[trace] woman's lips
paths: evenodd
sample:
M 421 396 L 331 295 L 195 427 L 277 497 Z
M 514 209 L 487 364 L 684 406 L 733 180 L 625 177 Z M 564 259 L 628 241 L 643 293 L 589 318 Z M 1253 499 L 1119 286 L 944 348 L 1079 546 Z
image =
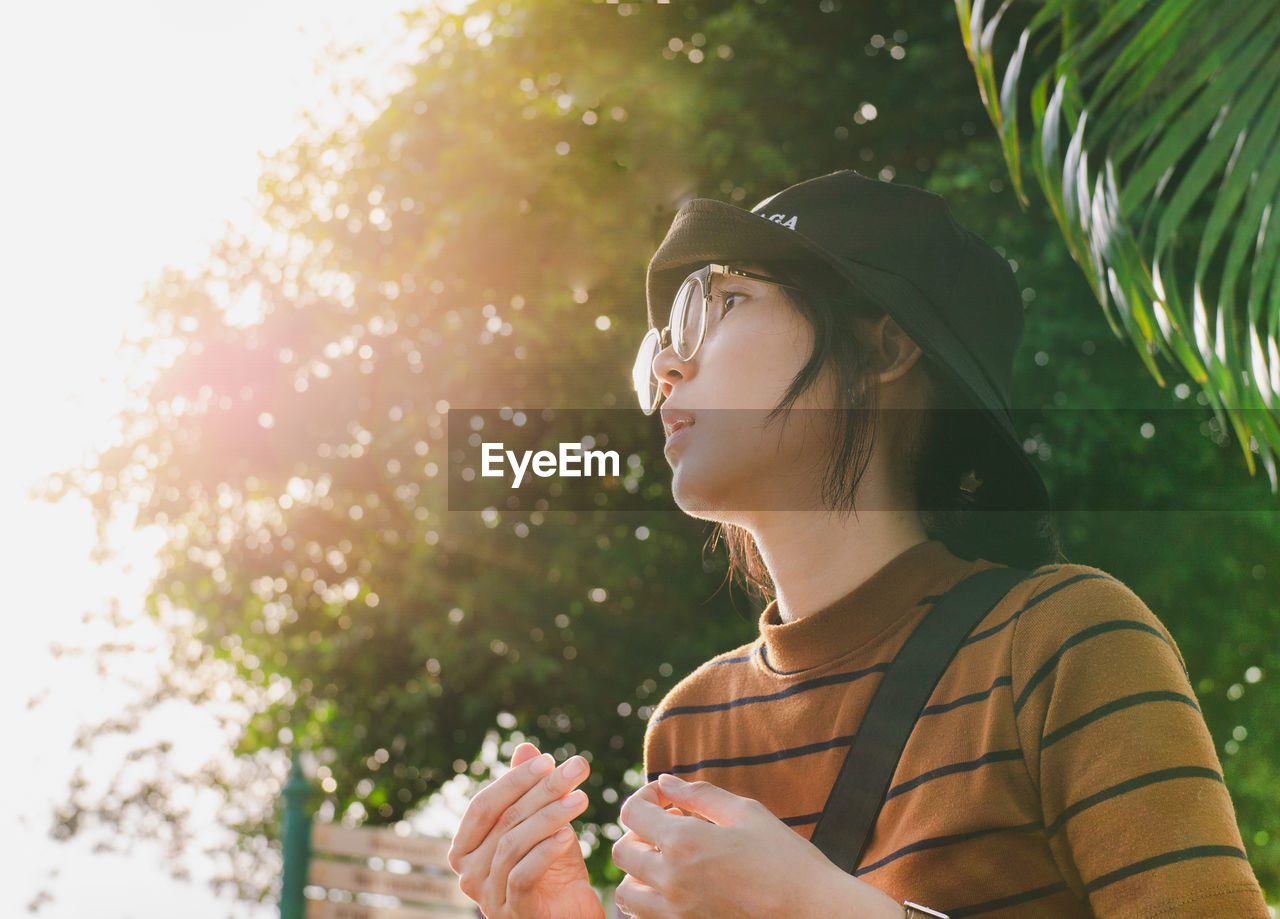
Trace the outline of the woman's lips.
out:
M 670 453 L 674 446 L 686 440 L 693 425 L 692 421 L 679 420 L 673 424 L 667 438 L 664 453 Z

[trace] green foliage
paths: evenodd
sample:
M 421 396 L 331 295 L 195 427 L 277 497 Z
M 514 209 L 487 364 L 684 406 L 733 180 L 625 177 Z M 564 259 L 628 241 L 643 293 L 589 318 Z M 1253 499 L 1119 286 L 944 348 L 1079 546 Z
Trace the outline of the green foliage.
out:
M 1071 408 L 1173 407 L 1108 333 L 1052 222 L 1019 212 L 1001 177 L 997 142 L 977 131 L 983 111 L 945 2 L 791 4 L 758 0 L 701 0 L 669 5 L 477 0 L 466 18 L 427 10 L 407 18 L 422 41 L 422 58 L 374 121 L 303 139 L 268 164 L 261 179 L 269 244 L 231 233 L 201 273 L 161 277 L 145 299 L 158 331 L 144 349 L 177 355 L 123 422 L 123 443 L 49 487 L 86 493 L 104 521 L 128 495 L 141 496 L 139 523 L 163 526 L 169 538 L 150 602 L 157 616 L 190 609 L 199 651 L 176 667 L 192 681 L 211 658 L 235 670 L 225 685 L 253 711 L 236 748 L 246 764 L 295 743 L 325 762 L 335 810 L 381 824 L 399 820 L 455 774 L 486 775 L 480 755 L 486 736 L 534 739 L 561 757 L 580 750 L 592 758 L 587 834 L 600 843 L 636 778 L 645 716 L 666 689 L 705 658 L 753 636 L 759 603 L 718 588 L 726 568 L 723 553 L 702 551 L 707 526 L 682 516 L 661 488 L 637 512 L 449 512 L 445 413 L 451 408 L 630 408 L 629 365 L 645 325 L 643 269 L 679 204 L 695 194 L 750 204 L 795 180 L 845 167 L 943 192 L 962 220 L 1007 249 L 1033 299 L 1014 388 L 1022 405 L 1049 409 L 1033 438 L 1063 517 L 1069 556 L 1117 573 L 1173 627 L 1221 747 L 1253 862 L 1267 886 L 1280 883 L 1280 841 L 1265 835 L 1274 801 L 1276 632 L 1280 537 L 1270 496 L 1194 425 L 1157 430 L 1158 449 L 1112 414 L 1098 422 Z M 1121 495 L 1154 500 L 1205 488 L 1234 489 L 1240 507 L 1271 507 L 1270 513 L 1201 515 L 1171 528 L 1164 515 L 1087 513 Z M 262 320 L 244 327 L 225 321 L 227 303 L 260 297 Z M 637 450 L 647 483 L 667 481 L 660 451 Z M 593 878 L 614 878 L 606 843 L 590 856 Z M 628 437 L 639 443 L 657 422 L 636 412 Z M 81 800 L 63 820 L 73 830 L 95 806 Z M 248 781 L 226 787 L 229 802 L 245 797 Z
M 1270 217 L 1280 202 L 1280 176 L 1272 166 L 1280 155 L 1280 68 L 1274 67 L 1280 34 L 1280 7 L 1241 0 L 1211 6 L 1191 0 L 1142 0 L 1120 4 L 1059 0 L 1036 4 L 1005 4 L 989 19 L 984 1 L 956 0 L 962 33 L 1016 190 L 1025 205 L 1023 179 L 1028 162 L 1052 209 L 1062 233 L 1118 337 L 1127 337 L 1153 377 L 1164 386 L 1156 355 L 1188 374 L 1233 431 L 1252 475 L 1257 454 L 1275 489 L 1280 489 L 1275 454 L 1280 445 L 1280 239 Z M 1016 46 L 995 51 L 998 29 L 1005 14 L 1031 17 Z M 1019 127 L 1029 115 L 1030 131 Z

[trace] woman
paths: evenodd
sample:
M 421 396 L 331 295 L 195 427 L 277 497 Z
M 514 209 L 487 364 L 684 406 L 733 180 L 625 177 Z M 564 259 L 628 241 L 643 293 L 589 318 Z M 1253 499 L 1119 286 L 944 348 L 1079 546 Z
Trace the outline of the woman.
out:
M 1157 916 L 1268 916 L 1241 842 L 1212 742 L 1168 631 L 1126 586 L 1098 569 L 1064 562 L 1058 550 L 1043 484 L 1021 447 L 1009 416 L 1008 382 L 1022 327 L 1022 303 L 1009 265 L 989 245 L 956 223 L 940 197 L 844 171 L 791 186 L 749 212 L 702 198 L 684 206 L 648 268 L 649 331 L 637 362 L 635 385 L 646 413 L 661 403 L 675 501 L 686 513 L 723 524 L 734 570 L 769 597 L 757 641 L 714 658 L 681 681 L 658 706 L 645 733 L 647 784 L 624 803 L 614 861 L 626 874 L 615 901 L 629 916 L 650 917 Z M 570 821 L 585 809 L 586 762 L 575 756 L 559 767 L 529 744 L 519 746 L 510 772 L 476 795 L 454 840 L 450 863 L 489 918 L 600 917 Z M 965 577 L 1001 564 L 1031 571 L 977 624 L 945 671 L 907 742 L 858 869 L 846 874 L 809 840 L 881 674 L 934 602 Z M 673 304 L 668 328 L 657 331 L 662 304 Z

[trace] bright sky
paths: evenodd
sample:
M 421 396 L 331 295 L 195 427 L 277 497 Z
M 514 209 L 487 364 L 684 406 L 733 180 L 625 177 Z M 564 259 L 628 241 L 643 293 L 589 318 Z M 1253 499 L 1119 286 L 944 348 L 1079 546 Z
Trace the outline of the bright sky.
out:
M 0 430 L 5 431 L 0 463 L 0 558 L 7 571 L 5 640 L 0 647 L 0 724 L 5 728 L 0 781 L 9 802 L 0 916 L 23 916 L 42 890 L 52 895 L 35 914 L 50 919 L 204 919 L 275 915 L 274 908 L 251 911 L 215 897 L 205 884 L 171 882 L 157 851 L 141 847 L 128 856 L 94 855 L 88 843 L 60 844 L 48 839 L 51 803 L 65 790 L 70 743 L 78 726 L 110 713 L 129 692 L 97 675 L 85 657 L 52 657 L 50 643 L 89 647 L 100 635 L 81 623 L 82 612 L 103 610 L 109 597 L 119 597 L 126 615 L 136 615 L 156 542 L 142 537 L 116 565 L 96 566 L 88 559 L 94 531 L 83 504 L 48 505 L 28 501 L 25 490 L 39 475 L 74 464 L 106 431 L 124 392 L 114 345 L 135 321 L 142 286 L 165 266 L 191 264 L 230 220 L 240 224 L 251 212 L 260 154 L 288 145 L 300 126 L 296 114 L 323 98 L 327 83 L 312 65 L 325 45 L 365 41 L 387 49 L 387 62 L 399 55 L 395 13 L 411 0 L 222 0 L 218 3 L 72 0 L 61 3 L 7 4 L 0 26 L 0 111 L 5 119 L 0 160 L 0 314 L 4 345 L 0 369 Z M 180 734 L 193 757 L 219 742 L 197 719 L 189 715 Z

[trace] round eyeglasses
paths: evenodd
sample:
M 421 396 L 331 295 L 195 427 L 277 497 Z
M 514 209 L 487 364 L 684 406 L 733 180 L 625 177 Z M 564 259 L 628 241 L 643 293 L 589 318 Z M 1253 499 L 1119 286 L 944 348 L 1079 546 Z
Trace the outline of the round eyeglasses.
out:
M 661 351 L 671 344 L 678 359 L 686 362 L 692 359 L 701 345 L 706 334 L 708 313 L 712 298 L 711 275 L 720 275 L 760 281 L 792 289 L 798 288 L 769 277 L 718 264 L 709 264 L 685 278 L 674 298 L 668 325 L 660 331 L 655 328 L 649 329 L 642 340 L 632 371 L 632 381 L 640 406 L 646 415 L 653 414 L 661 400 L 661 385 L 652 363 Z

